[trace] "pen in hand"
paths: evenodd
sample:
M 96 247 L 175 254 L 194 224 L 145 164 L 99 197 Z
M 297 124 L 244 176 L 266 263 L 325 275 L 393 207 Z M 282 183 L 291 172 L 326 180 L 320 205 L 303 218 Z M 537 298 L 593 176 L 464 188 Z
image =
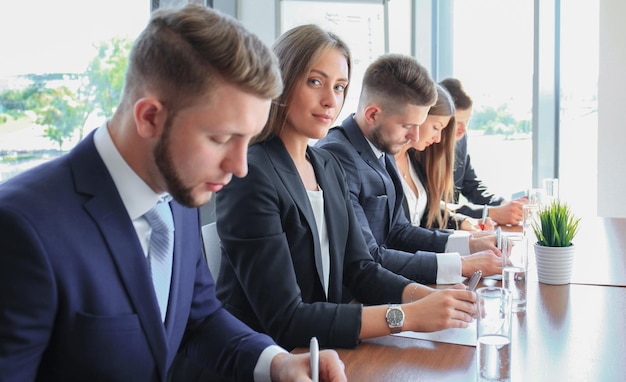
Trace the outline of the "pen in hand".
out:
M 468 285 L 467 290 L 471 291 L 475 291 L 476 288 L 482 276 L 482 272 L 481 270 L 477 270 L 471 277 L 468 283 Z
M 310 357 L 311 377 L 313 382 L 319 382 L 319 346 L 318 341 L 316 337 L 312 337 L 310 341 Z
M 496 233 L 496 243 L 497 249 L 502 249 L 502 232 L 501 227 L 498 227 L 496 230 L 495 235 Z
M 488 206 L 484 204 L 483 209 L 481 221 L 479 224 L 479 226 L 483 231 L 485 228 L 486 221 L 488 214 Z

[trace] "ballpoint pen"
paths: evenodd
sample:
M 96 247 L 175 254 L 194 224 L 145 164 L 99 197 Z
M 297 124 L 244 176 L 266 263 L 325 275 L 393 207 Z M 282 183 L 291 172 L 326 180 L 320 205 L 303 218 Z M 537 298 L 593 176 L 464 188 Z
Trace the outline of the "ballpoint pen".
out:
M 310 341 L 310 357 L 311 377 L 313 382 L 319 382 L 319 348 L 318 341 L 316 337 L 312 337 Z
M 482 218 L 480 223 L 479 224 L 479 225 L 482 231 L 483 230 L 485 229 L 486 219 L 488 215 L 488 206 L 486 205 L 483 206 Z
M 475 291 L 476 288 L 480 280 L 482 275 L 482 271 L 481 270 L 477 270 L 472 276 L 469 281 L 468 284 L 467 290 L 471 291 Z
M 498 227 L 495 232 L 496 236 L 496 244 L 497 248 L 501 250 L 502 248 L 502 231 L 501 227 Z

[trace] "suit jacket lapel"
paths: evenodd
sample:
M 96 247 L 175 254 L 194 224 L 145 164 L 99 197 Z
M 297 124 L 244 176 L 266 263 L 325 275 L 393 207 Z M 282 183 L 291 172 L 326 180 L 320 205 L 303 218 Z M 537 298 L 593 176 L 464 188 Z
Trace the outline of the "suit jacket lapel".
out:
M 279 137 L 273 137 L 267 141 L 267 148 L 266 152 L 278 175 L 297 206 L 303 213 L 305 219 L 311 230 L 313 237 L 316 270 L 320 281 L 323 280 L 323 270 L 321 260 L 321 256 L 320 241 L 314 214 L 311 208 L 310 202 L 307 193 L 300 176 L 289 154 Z
M 108 247 L 111 255 L 117 267 L 121 280 L 124 284 L 144 330 L 157 364 L 163 368 L 160 372 L 165 373 L 167 349 L 165 330 L 162 324 L 147 262 L 140 245 L 133 226 L 110 175 L 95 148 L 92 134 L 83 141 L 71 154 L 70 162 L 74 173 L 77 192 L 93 196 L 85 204 L 85 208 L 99 228 Z
M 374 154 L 370 145 L 357 124 L 351 115 L 342 122 L 342 126 L 345 132 L 347 138 L 355 148 L 363 160 L 367 163 L 378 173 L 385 188 L 385 192 L 388 197 L 387 205 L 389 218 L 387 222 L 387 230 L 391 223 L 391 220 L 394 214 L 395 203 L 397 198 L 395 184 L 394 186 L 393 174 L 387 170 L 394 156 L 386 155 L 386 165 L 385 169 Z
M 318 182 L 321 188 L 324 192 L 324 211 L 332 211 L 332 213 L 325 214 L 325 218 L 329 240 L 330 260 L 330 273 L 328 291 L 328 301 L 341 301 L 342 293 L 341 275 L 331 270 L 336 269 L 343 269 L 344 252 L 337 248 L 337 243 L 344 242 L 347 235 L 347 226 L 338 224 L 338 221 L 346 221 L 347 217 L 343 216 L 345 209 L 345 201 L 343 192 L 338 186 L 335 172 L 328 160 L 318 155 L 310 148 L 308 150 L 310 159 L 315 171 Z
M 368 163 L 373 168 L 382 176 L 385 174 L 386 170 L 375 155 L 370 146 L 370 145 L 357 124 L 352 117 L 349 117 L 343 121 L 342 126 L 348 139 L 364 161 Z

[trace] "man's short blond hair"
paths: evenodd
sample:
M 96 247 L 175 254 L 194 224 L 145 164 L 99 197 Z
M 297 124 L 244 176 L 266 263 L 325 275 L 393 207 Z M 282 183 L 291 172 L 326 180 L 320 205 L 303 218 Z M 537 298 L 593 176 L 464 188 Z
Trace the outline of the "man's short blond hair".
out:
M 122 103 L 134 103 L 136 99 L 147 91 L 157 94 L 161 101 L 174 113 L 194 102 L 199 98 L 210 95 L 211 88 L 223 81 L 262 98 L 273 99 L 279 96 L 282 91 L 282 83 L 277 60 L 270 48 L 234 18 L 202 5 L 190 4 L 181 9 L 161 9 L 154 12 L 148 25 L 136 40 L 130 54 Z

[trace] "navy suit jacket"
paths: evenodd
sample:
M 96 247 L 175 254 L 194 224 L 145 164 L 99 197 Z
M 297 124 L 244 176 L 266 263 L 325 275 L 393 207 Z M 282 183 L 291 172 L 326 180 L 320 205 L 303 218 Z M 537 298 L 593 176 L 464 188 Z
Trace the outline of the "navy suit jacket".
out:
M 172 284 L 166 323 L 162 323 L 146 259 L 133 226 L 111 177 L 96 149 L 91 134 L 68 154 L 15 177 L 0 185 L 0 381 L 165 381 L 168 370 L 179 350 L 196 364 L 242 380 L 251 380 L 254 367 L 262 350 L 274 342 L 266 336 L 253 332 L 223 309 L 215 296 L 214 283 L 202 253 L 200 226 L 198 209 L 190 209 L 171 201 L 175 230 L 175 240 Z
M 330 152 L 309 146 L 307 152 L 324 198 L 324 213 L 329 238 L 330 276 L 327 298 L 324 292 L 320 241 L 315 217 L 305 188 L 290 156 L 278 136 L 249 147 L 249 172 L 245 178 L 235 179 L 216 195 L 217 226 L 224 253 L 218 281 L 218 295 L 227 309 L 255 329 L 268 333 L 281 345 L 287 349 L 308 346 L 311 337 L 316 335 L 322 347 L 355 347 L 358 341 L 361 324 L 361 306 L 357 304 L 345 304 L 346 296 L 344 287 L 360 302 L 368 304 L 400 303 L 403 290 L 410 281 L 383 268 L 371 258 L 353 210 L 343 172 L 337 160 Z
M 437 262 L 435 252 L 444 252 L 449 234 L 412 225 L 405 215 L 402 207 L 403 192 L 393 156 L 386 155 L 385 169 L 376 156 L 351 114 L 341 125 L 331 129 L 326 137 L 317 142 L 316 146 L 326 149 L 334 153 L 340 161 L 346 173 L 353 206 L 363 234 L 373 257 L 387 269 L 421 283 L 431 284 L 436 283 L 437 271 Z

